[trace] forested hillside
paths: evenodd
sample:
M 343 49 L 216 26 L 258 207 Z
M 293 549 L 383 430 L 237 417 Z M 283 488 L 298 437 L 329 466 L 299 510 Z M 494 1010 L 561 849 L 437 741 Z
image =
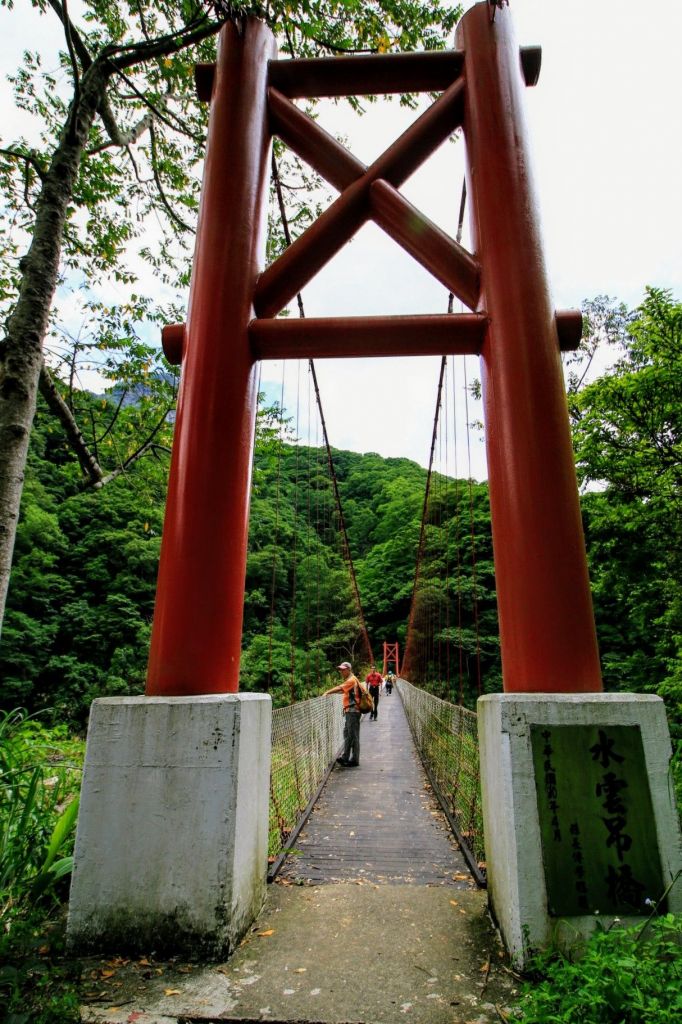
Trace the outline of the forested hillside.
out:
M 51 709 L 56 719 L 82 724 L 94 696 L 140 692 L 143 688 L 162 525 L 168 458 L 154 451 L 101 490 L 82 489 L 79 468 L 50 414 L 41 405 L 34 432 L 0 660 L 3 705 Z M 359 618 L 340 539 L 338 519 L 324 450 L 280 443 L 262 415 L 255 462 L 245 606 L 242 688 L 271 691 L 277 703 L 286 703 L 318 691 L 342 656 L 368 661 L 361 637 Z M 333 457 L 368 631 L 378 659 L 384 639 L 405 641 L 427 471 L 409 460 L 335 451 Z M 489 642 L 497 651 L 487 486 L 473 486 L 481 555 L 490 589 L 479 600 L 489 608 L 492 631 Z M 432 506 L 430 531 L 435 534 L 446 529 L 442 510 Z M 100 416 L 103 399 L 80 395 Z
M 680 344 L 682 309 L 667 293 L 652 291 L 636 314 L 597 302 L 588 306 L 589 331 L 581 359 L 590 358 L 597 343 L 613 346 L 617 357 L 610 370 L 587 385 L 571 376 L 569 397 L 605 683 L 607 689 L 658 692 L 667 698 L 674 732 L 679 735 L 682 688 L 682 548 L 680 522 Z M 41 405 L 33 437 L 0 660 L 4 707 L 49 708 L 56 719 L 82 726 L 94 696 L 142 692 L 152 614 L 172 425 L 169 417 L 143 456 L 99 490 L 84 486 L 82 472 L 57 420 Z M 341 657 L 367 663 L 324 450 L 282 442 L 279 410 L 261 410 L 253 488 L 242 666 L 242 688 L 270 691 L 278 705 L 319 692 Z M 429 679 L 440 694 L 472 704 L 478 691 L 478 649 L 482 691 L 500 690 L 501 682 L 487 485 L 433 476 L 422 559 L 420 602 L 431 616 L 440 650 L 451 650 L 447 674 L 444 655 L 432 654 Z M 334 463 L 368 632 L 378 661 L 384 639 L 405 645 L 427 471 L 409 460 L 335 450 Z M 81 392 L 71 397 L 90 418 L 102 451 L 109 443 L 129 452 L 164 406 L 157 395 L 152 411 L 135 404 L 119 409 L 115 431 L 107 426 L 121 398 L 115 384 L 104 398 Z

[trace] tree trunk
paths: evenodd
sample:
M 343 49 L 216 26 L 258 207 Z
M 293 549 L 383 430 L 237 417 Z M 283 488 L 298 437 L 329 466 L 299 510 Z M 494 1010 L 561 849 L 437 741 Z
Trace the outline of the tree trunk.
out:
M 36 216 L 31 246 L 22 261 L 23 278 L 16 306 L 7 322 L 6 335 L 0 347 L 0 624 L 4 613 L 31 429 L 42 362 L 42 349 L 57 281 L 64 228 L 84 148 L 95 116 L 104 95 L 110 71 L 96 61 L 81 78 L 79 93 L 74 98 L 67 124 L 44 177 L 42 190 L 36 204 Z

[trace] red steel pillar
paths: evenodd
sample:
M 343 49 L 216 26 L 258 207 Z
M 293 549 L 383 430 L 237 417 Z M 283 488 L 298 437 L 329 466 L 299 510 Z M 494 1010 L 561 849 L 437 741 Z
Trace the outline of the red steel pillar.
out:
M 267 61 L 277 55 L 273 35 L 264 23 L 251 18 L 240 25 L 227 24 L 221 33 L 213 93 L 183 362 L 146 690 L 148 695 L 175 696 L 238 691 L 248 526 L 249 498 L 257 400 L 257 378 L 247 334 L 256 279 L 263 266 L 270 144 L 266 107 Z
M 464 124 L 475 251 L 482 268 L 482 307 L 491 319 L 481 355 L 489 480 L 501 639 L 504 690 L 520 692 L 582 692 L 602 690 L 600 669 L 558 339 L 543 258 L 523 113 L 525 83 L 509 10 L 479 3 L 465 14 L 457 29 L 457 47 L 465 51 L 466 104 Z

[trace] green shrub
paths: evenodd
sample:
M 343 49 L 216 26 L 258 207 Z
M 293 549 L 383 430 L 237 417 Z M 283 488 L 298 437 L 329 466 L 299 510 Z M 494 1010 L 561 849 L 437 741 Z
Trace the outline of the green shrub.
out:
M 79 968 L 63 960 L 64 913 L 60 901 L 66 894 L 66 879 L 72 868 L 72 850 L 78 804 L 83 743 L 68 737 L 63 727 L 48 728 L 22 710 L 0 713 L 0 1019 L 12 1024 L 75 1024 L 80 1019 L 74 972 Z
M 682 1018 L 682 916 L 667 914 L 642 925 L 629 928 L 598 929 L 587 942 L 578 958 L 572 959 L 554 950 L 536 956 L 527 967 L 532 979 L 525 987 L 520 1004 L 512 1018 L 516 1024 L 677 1024 Z
M 0 924 L 7 929 L 11 918 L 39 899 L 55 899 L 58 895 L 58 882 L 71 871 L 73 839 L 77 814 L 82 743 L 69 739 L 60 727 L 49 730 L 22 710 L 0 713 Z

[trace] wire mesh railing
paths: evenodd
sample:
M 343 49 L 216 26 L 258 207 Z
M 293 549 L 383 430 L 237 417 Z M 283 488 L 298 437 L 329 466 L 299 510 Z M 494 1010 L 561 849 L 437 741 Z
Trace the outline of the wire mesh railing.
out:
M 400 678 L 397 685 L 416 746 L 435 792 L 461 845 L 463 853 L 478 883 L 485 884 L 485 861 L 483 827 L 481 807 L 479 755 L 476 714 L 462 707 L 440 699 Z
M 343 728 L 342 702 L 340 698 L 318 697 L 273 710 L 272 733 L 269 822 L 269 847 L 270 877 L 278 870 L 284 848 L 293 840 L 316 798 L 341 745 Z

